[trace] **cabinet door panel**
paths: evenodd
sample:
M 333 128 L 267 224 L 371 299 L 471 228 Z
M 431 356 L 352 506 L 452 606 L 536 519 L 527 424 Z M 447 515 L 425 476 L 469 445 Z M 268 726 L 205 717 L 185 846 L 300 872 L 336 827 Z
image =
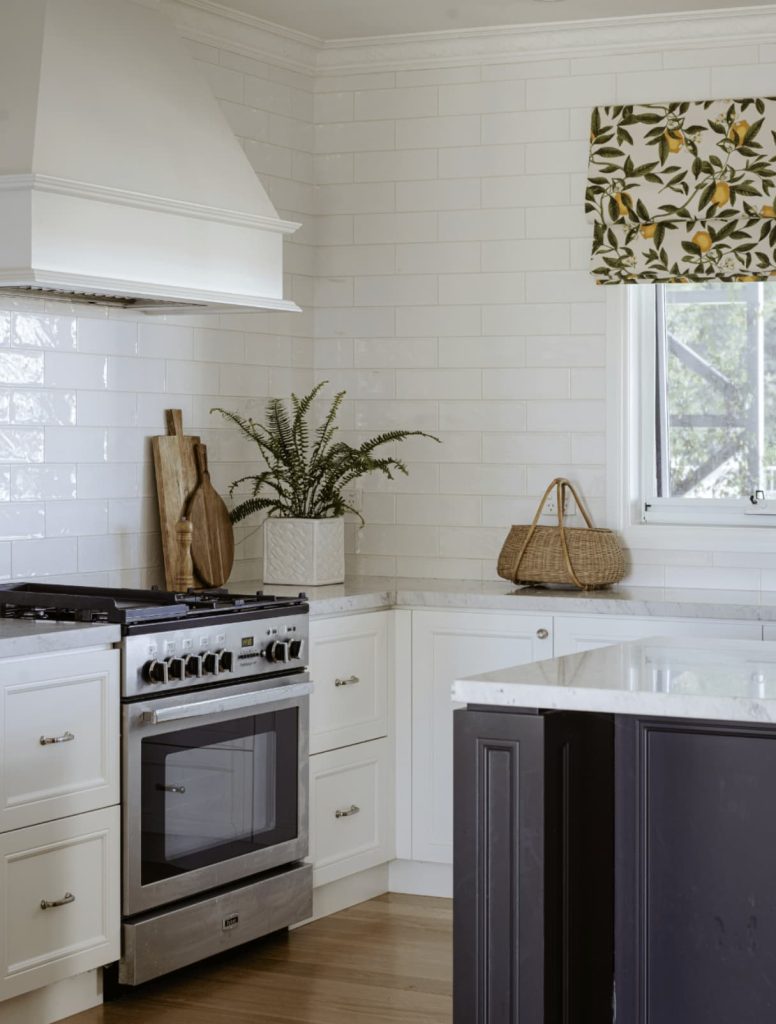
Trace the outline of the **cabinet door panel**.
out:
M 0 663 L 0 832 L 118 803 L 119 652 L 110 650 L 80 652 L 24 659 L 9 659 Z
M 413 617 L 413 684 L 412 803 L 412 855 L 415 860 L 452 863 L 453 813 L 452 756 L 453 712 L 455 707 L 450 698 L 451 685 L 455 680 L 467 676 L 552 657 L 551 617 L 518 613 L 414 612 Z
M 311 824 L 310 855 L 314 868 L 314 885 L 321 885 L 388 861 L 393 858 L 391 820 L 392 788 L 392 760 L 388 740 L 383 739 L 313 756 L 310 765 L 310 818 Z
M 387 735 L 387 715 L 388 667 L 387 644 L 389 613 L 379 612 L 334 619 L 311 620 L 310 670 L 315 686 L 310 705 L 310 753 L 315 754 L 374 739 Z
M 605 613 L 588 616 L 570 616 L 556 615 L 555 620 L 555 656 L 571 654 L 624 642 L 658 636 L 691 638 L 714 637 L 722 639 L 742 639 L 757 640 L 762 639 L 762 628 L 759 623 L 709 619 L 673 619 L 650 617 L 611 616 Z
M 119 807 L 113 807 L 9 832 L 0 837 L 0 888 L 6 909 L 0 929 L 0 999 L 9 998 L 116 960 L 120 954 L 119 883 Z M 44 910 L 42 900 L 50 904 Z

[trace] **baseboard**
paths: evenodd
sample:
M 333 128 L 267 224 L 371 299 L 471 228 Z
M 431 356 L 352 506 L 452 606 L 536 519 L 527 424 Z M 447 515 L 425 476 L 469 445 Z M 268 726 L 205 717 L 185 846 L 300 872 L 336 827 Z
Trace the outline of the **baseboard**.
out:
M 453 865 L 407 860 L 394 860 L 389 865 L 389 891 L 408 894 L 452 898 L 453 892 Z
M 332 914 L 381 895 L 389 891 L 389 864 L 382 864 L 362 871 L 343 879 L 320 886 L 313 891 L 313 920 Z
M 99 1005 L 103 1002 L 102 991 L 102 969 L 97 969 L 68 978 L 45 987 L 0 1003 L 0 1021 L 4 1024 L 50 1024 Z

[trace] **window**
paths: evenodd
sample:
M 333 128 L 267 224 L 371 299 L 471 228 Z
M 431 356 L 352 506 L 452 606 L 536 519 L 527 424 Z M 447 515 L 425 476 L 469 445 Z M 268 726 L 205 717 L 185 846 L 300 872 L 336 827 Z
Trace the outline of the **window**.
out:
M 776 282 L 698 283 L 639 286 L 636 302 L 642 309 L 637 321 L 642 360 L 642 520 L 648 522 L 696 522 L 776 525 L 776 472 Z

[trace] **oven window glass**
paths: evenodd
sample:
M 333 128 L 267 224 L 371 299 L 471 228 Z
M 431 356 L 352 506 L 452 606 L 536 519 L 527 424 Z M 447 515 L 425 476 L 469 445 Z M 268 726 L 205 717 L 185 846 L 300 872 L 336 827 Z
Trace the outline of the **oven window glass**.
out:
M 298 709 L 292 708 L 154 736 L 142 742 L 142 884 L 148 884 L 292 840 L 298 835 Z

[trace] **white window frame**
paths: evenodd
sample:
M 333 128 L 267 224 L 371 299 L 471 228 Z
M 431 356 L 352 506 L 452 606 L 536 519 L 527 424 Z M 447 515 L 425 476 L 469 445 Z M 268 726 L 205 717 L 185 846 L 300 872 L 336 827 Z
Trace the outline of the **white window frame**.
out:
M 607 309 L 607 519 L 632 548 L 677 547 L 700 550 L 730 547 L 732 534 L 738 549 L 763 550 L 763 529 L 776 528 L 776 501 L 765 502 L 753 507 L 747 498 L 729 500 L 650 498 L 651 508 L 644 509 L 645 495 L 654 495 L 656 334 L 655 295 L 653 286 L 613 286 L 605 288 Z

